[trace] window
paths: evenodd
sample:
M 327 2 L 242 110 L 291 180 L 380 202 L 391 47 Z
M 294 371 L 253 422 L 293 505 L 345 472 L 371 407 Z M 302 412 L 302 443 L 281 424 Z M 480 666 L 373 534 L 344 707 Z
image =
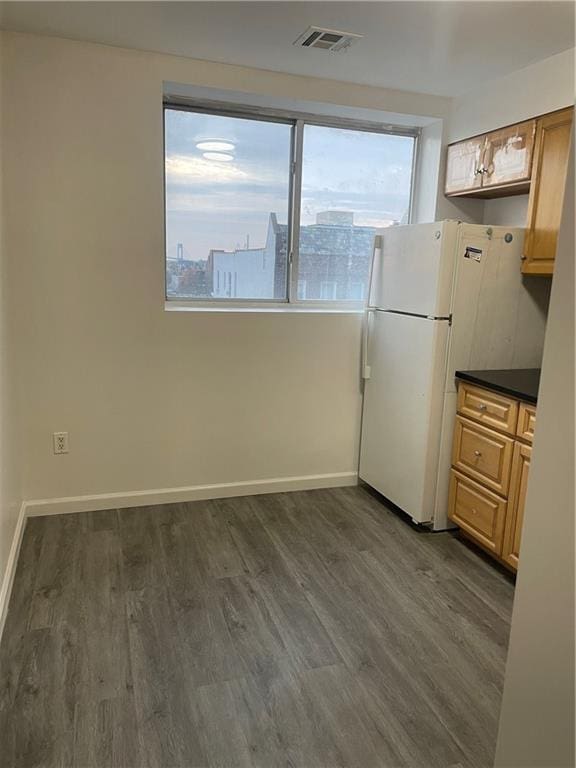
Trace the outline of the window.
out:
M 320 284 L 319 299 L 324 300 L 335 300 L 337 297 L 337 281 L 321 281 Z
M 364 301 L 365 294 L 366 282 L 354 282 L 354 281 L 350 283 L 350 288 L 349 290 L 351 300 Z
M 416 130 L 385 131 L 377 126 L 362 126 L 342 120 L 330 125 L 283 115 L 261 115 L 208 111 L 188 106 L 165 106 L 166 289 L 167 299 L 214 303 L 298 303 L 307 305 L 337 302 L 351 306 L 360 304 L 365 296 L 376 228 L 409 222 Z

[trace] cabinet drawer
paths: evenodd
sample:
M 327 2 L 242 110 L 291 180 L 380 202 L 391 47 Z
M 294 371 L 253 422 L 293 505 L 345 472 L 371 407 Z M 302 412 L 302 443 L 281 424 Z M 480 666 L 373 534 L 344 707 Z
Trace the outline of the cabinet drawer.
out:
M 503 496 L 507 495 L 509 484 L 514 441 L 510 438 L 461 417 L 457 415 L 455 427 L 452 462 L 453 466 Z
M 531 443 L 532 443 L 534 435 L 536 414 L 536 408 L 530 405 L 524 403 L 520 403 L 518 421 L 516 434 L 519 437 Z
M 463 415 L 487 426 L 512 435 L 516 434 L 516 428 L 518 412 L 518 402 L 505 396 L 468 384 L 460 383 L 458 391 L 458 400 L 457 409 Z
M 449 518 L 488 549 L 497 555 L 501 554 L 507 502 L 455 470 L 451 470 L 450 494 L 449 499 Z

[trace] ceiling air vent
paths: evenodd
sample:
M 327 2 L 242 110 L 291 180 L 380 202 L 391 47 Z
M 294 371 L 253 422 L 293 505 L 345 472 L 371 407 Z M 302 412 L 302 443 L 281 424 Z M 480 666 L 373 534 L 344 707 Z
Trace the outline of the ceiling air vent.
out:
M 335 52 L 345 50 L 357 40 L 364 36 L 359 34 L 351 33 L 311 26 L 301 35 L 295 40 L 293 44 L 299 47 L 310 48 L 318 48 Z

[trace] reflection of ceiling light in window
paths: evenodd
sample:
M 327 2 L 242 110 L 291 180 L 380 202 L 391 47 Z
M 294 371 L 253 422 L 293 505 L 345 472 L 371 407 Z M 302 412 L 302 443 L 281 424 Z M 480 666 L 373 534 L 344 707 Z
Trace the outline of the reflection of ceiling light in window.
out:
M 198 149 L 206 151 L 215 152 L 226 152 L 231 151 L 235 149 L 235 144 L 231 142 L 227 141 L 217 140 L 205 140 L 203 141 L 199 141 L 196 145 Z
M 203 157 L 208 160 L 214 161 L 225 162 L 229 162 L 233 160 L 233 156 L 232 155 L 220 152 L 204 152 Z

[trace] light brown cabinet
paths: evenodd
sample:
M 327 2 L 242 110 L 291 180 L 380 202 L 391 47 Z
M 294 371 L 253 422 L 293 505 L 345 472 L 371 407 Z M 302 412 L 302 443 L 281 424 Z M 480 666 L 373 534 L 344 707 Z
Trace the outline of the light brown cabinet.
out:
M 559 227 L 562 212 L 572 130 L 573 108 L 542 117 L 538 122 L 535 146 L 534 166 L 529 200 L 527 228 L 524 246 L 524 258 L 521 271 L 526 274 L 540 274 L 549 275 L 553 273 Z
M 549 275 L 553 273 L 558 234 L 562 212 L 572 130 L 573 107 L 449 145 L 447 155 L 445 194 L 449 197 L 463 196 L 481 198 L 491 198 L 529 193 L 528 211 L 523 259 L 521 269 L 524 274 Z
M 487 135 L 482 168 L 482 188 L 484 189 L 525 182 L 529 182 L 531 176 L 533 147 L 536 128 L 536 121 L 532 120 L 527 122 L 505 128 L 491 133 Z
M 516 434 L 520 438 L 531 443 L 533 440 L 535 427 L 536 413 L 536 408 L 525 403 L 520 403 L 519 413 Z
M 523 123 L 511 126 L 448 146 L 445 194 L 449 196 L 463 195 L 481 197 L 494 197 L 499 195 L 526 192 L 529 186 L 532 166 L 532 155 L 536 125 L 534 119 Z
M 482 426 L 460 416 L 457 416 L 454 434 L 452 464 L 454 468 L 463 472 L 492 490 L 505 496 L 508 490 L 509 483 L 514 440 L 491 429 Z
M 518 402 L 503 395 L 469 384 L 461 384 L 458 389 L 457 411 L 466 417 L 477 421 L 486 426 L 511 435 L 515 435 L 518 413 Z
M 482 185 L 481 162 L 485 146 L 485 137 L 481 136 L 449 146 L 448 151 L 445 190 L 446 196 L 480 189 Z
M 514 568 L 518 568 L 519 554 L 529 471 L 532 450 L 531 446 L 517 442 L 515 446 L 512 467 L 512 475 L 510 491 L 510 510 L 506 517 L 502 554 L 502 559 Z
M 449 496 L 450 518 L 455 523 L 470 536 L 480 543 L 485 548 L 497 556 L 502 550 L 502 545 L 506 515 L 507 502 L 496 494 L 489 491 L 481 485 L 471 480 L 462 473 L 452 470 Z
M 536 418 L 536 408 L 529 404 L 484 388 L 461 381 L 458 391 L 458 410 L 454 432 L 448 516 L 466 535 L 510 568 L 517 569 L 531 452 Z

